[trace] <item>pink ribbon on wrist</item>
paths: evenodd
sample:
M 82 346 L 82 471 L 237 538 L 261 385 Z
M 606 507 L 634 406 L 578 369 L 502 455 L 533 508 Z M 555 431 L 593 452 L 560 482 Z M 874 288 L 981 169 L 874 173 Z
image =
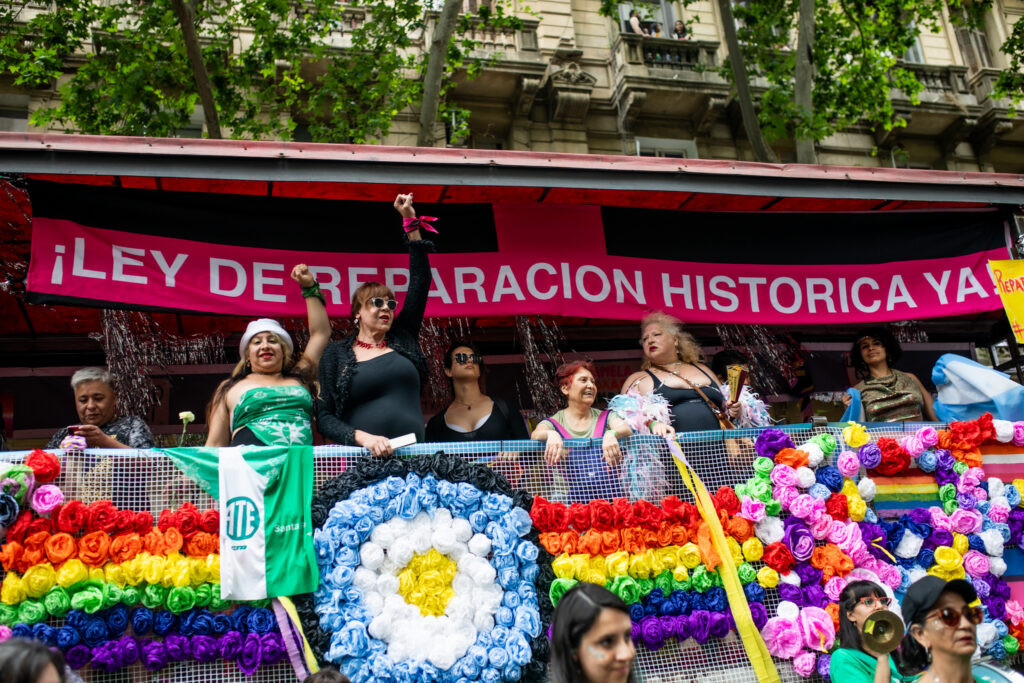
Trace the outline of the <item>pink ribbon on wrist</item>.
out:
M 409 217 L 403 218 L 403 227 L 406 233 L 419 229 L 423 229 L 432 233 L 439 234 L 435 228 L 428 224 L 428 221 L 434 221 L 438 220 L 437 217 L 425 216 L 419 217 Z

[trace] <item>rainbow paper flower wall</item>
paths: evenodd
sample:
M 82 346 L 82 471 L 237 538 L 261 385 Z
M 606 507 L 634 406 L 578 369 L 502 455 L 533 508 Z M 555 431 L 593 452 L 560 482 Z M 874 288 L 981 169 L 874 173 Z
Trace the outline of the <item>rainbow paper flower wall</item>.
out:
M 138 662 L 155 671 L 173 661 L 231 659 L 248 675 L 262 664 L 274 664 L 286 655 L 273 613 L 264 604 L 252 603 L 236 606 L 220 598 L 219 517 L 217 510 L 200 511 L 192 504 L 161 512 L 155 526 L 151 513 L 117 509 L 109 500 L 86 505 L 78 500 L 65 501 L 60 489 L 50 484 L 60 472 L 59 460 L 50 453 L 34 451 L 23 466 L 9 466 L 0 476 L 0 525 L 6 526 L 6 542 L 0 549 L 0 562 L 6 572 L 0 591 L 0 640 L 13 636 L 37 639 L 63 651 L 70 666 L 112 671 Z

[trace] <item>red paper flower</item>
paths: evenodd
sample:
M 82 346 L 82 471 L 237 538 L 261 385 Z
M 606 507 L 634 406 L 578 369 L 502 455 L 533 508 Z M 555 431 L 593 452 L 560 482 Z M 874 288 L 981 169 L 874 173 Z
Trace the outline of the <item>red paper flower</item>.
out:
M 53 532 L 52 523 L 50 519 L 41 517 L 36 517 L 29 522 L 25 532 L 25 536 L 28 537 L 41 531 L 49 534 Z
M 151 513 L 147 511 L 135 513 L 132 525 L 132 530 L 142 536 L 147 534 L 154 528 L 154 519 Z
M 79 500 L 71 500 L 56 508 L 51 514 L 51 518 L 54 523 L 54 527 L 58 532 L 67 533 L 74 535 L 83 530 L 88 522 L 89 516 L 89 507 Z
M 40 484 L 52 482 L 60 473 L 61 469 L 60 462 L 54 454 L 38 449 L 31 452 L 25 459 L 24 464 L 32 469 L 36 482 Z
M 177 514 L 173 511 L 164 509 L 160 512 L 158 517 L 157 526 L 161 532 L 165 532 L 172 527 L 176 528 L 179 526 L 177 516 Z
M 602 499 L 598 499 L 590 502 L 592 525 L 593 528 L 600 531 L 611 530 L 615 528 L 615 515 L 611 503 Z
M 795 561 L 789 549 L 780 541 L 776 541 L 765 547 L 762 559 L 767 565 L 781 574 L 788 573 L 795 565 Z
M 835 521 L 845 522 L 849 516 L 848 507 L 848 500 L 846 495 L 838 492 L 832 494 L 826 501 L 826 511 Z
M 110 500 L 102 500 L 90 504 L 88 510 L 88 522 L 86 526 L 89 531 L 102 531 L 108 534 L 112 533 L 116 527 L 117 521 L 117 509 Z
M 201 513 L 194 504 L 186 502 L 177 510 L 178 527 L 182 533 L 183 537 L 187 539 L 200 530 Z
M 740 507 L 740 501 L 733 489 L 727 486 L 723 486 L 718 489 L 713 498 L 713 502 L 716 510 L 723 510 L 732 515 L 739 511 Z
M 619 528 L 631 527 L 637 524 L 636 520 L 634 519 L 633 508 L 629 501 L 623 498 L 618 498 L 613 501 L 612 506 L 615 518 L 615 526 Z
M 979 437 L 980 441 L 975 445 L 980 445 L 985 441 L 995 437 L 995 430 L 993 424 L 993 417 L 990 413 L 986 412 L 976 420 L 979 430 Z
M 124 533 L 134 530 L 135 513 L 130 510 L 119 510 L 116 515 L 114 533 L 117 534 Z
M 202 512 L 200 523 L 200 528 L 203 532 L 215 534 L 219 533 L 220 527 L 219 510 L 212 508 Z
M 905 470 L 910 464 L 910 456 L 894 438 L 883 437 L 878 439 L 877 445 L 881 451 L 882 456 L 879 464 L 873 471 L 878 474 L 885 476 L 891 476 L 899 473 Z
M 6 531 L 6 537 L 8 541 L 14 541 L 20 544 L 24 544 L 27 529 L 33 518 L 31 510 L 26 509 L 21 511 L 14 524 L 10 525 Z
M 636 524 L 648 529 L 656 531 L 662 527 L 667 515 L 659 508 L 650 502 L 645 500 L 639 500 L 633 506 L 633 516 Z
M 531 514 L 534 524 L 540 532 L 563 532 L 568 530 L 568 522 L 565 506 L 559 503 L 551 503 L 538 495 L 534 499 Z

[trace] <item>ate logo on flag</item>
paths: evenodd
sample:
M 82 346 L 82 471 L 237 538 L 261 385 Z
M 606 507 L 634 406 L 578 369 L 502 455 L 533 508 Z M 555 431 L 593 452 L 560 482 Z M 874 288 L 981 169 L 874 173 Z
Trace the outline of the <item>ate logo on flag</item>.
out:
M 227 515 L 226 532 L 228 537 L 233 541 L 243 541 L 252 537 L 258 530 L 260 523 L 260 518 L 257 506 L 251 498 L 241 496 L 230 499 L 226 507 Z M 232 550 L 244 550 L 246 546 L 233 546 Z

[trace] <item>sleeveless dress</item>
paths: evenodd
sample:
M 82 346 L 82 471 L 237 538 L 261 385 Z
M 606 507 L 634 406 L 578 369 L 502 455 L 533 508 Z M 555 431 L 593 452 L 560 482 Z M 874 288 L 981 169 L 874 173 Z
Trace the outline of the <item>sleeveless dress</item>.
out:
M 653 382 L 654 392 L 662 396 L 669 402 L 671 409 L 672 425 L 677 432 L 713 430 L 721 429 L 720 423 L 705 401 L 695 389 L 669 387 L 651 371 L 647 370 Z M 715 380 L 702 370 L 700 371 L 711 381 L 710 385 L 700 387 L 708 399 L 720 406 L 724 403 L 724 397 Z
M 869 422 L 888 422 L 919 421 L 923 420 L 922 408 L 924 400 L 917 382 L 906 373 L 893 369 L 890 375 L 883 377 L 871 377 L 856 385 L 861 394 L 861 399 L 865 414 L 865 420 Z
M 285 385 L 283 386 L 257 387 L 245 391 L 239 398 L 232 415 L 232 445 L 251 444 L 255 441 L 264 445 L 313 445 L 312 424 L 313 401 L 307 389 L 299 385 Z
M 601 443 L 583 448 L 573 448 L 561 462 L 560 467 L 569 491 L 569 503 L 586 503 L 594 499 L 610 500 L 625 496 L 617 472 L 613 472 L 603 458 L 603 448 Z M 607 427 L 609 412 L 591 408 L 591 422 L 589 427 L 582 431 L 571 430 L 565 426 L 565 410 L 560 410 L 554 415 L 544 420 L 553 426 L 563 439 L 602 439 Z

